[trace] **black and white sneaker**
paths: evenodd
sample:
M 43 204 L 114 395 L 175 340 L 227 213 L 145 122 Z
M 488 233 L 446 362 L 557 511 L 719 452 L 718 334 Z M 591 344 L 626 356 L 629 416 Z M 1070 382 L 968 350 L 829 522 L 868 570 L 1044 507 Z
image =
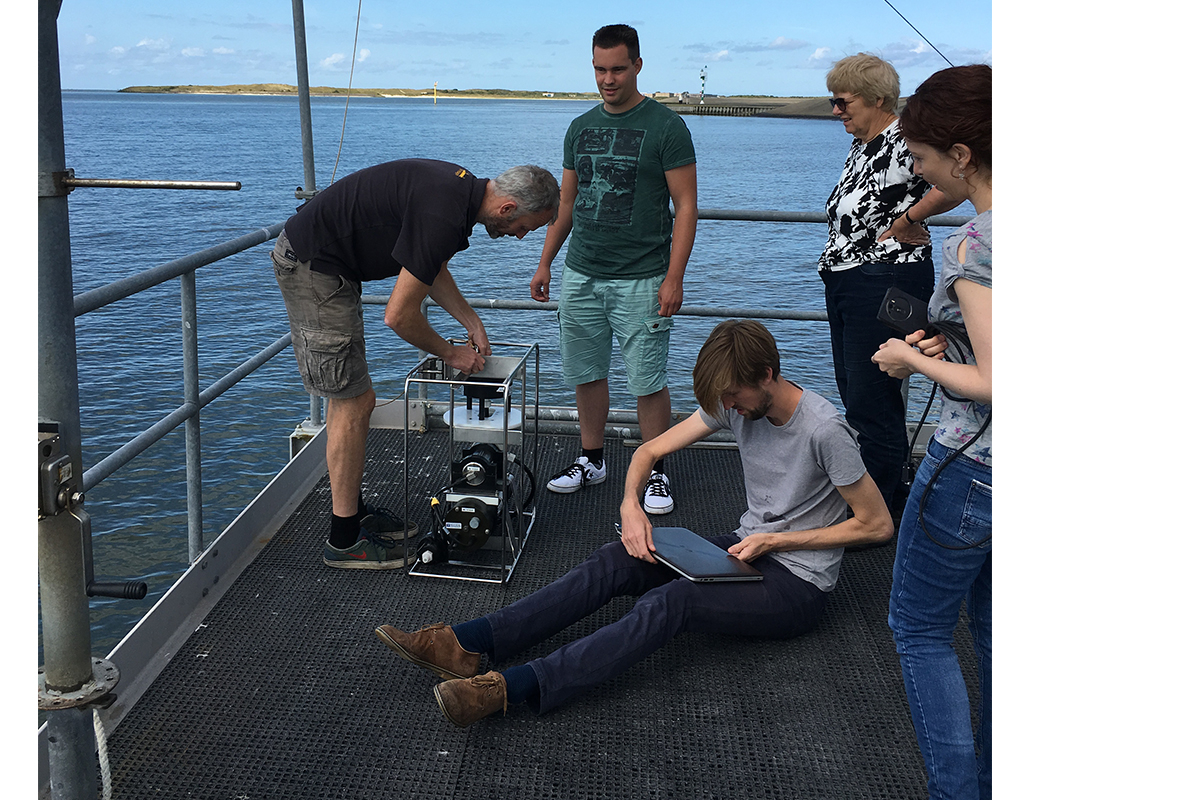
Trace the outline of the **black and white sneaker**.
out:
M 670 492 L 669 480 L 664 473 L 653 470 L 644 491 L 643 507 L 646 514 L 659 515 L 671 512 L 674 508 L 674 502 Z
M 561 472 L 548 482 L 547 487 L 550 491 L 558 493 L 573 493 L 587 485 L 602 483 L 607 478 L 606 464 L 602 461 L 598 467 L 585 456 L 580 456 L 576 461 Z

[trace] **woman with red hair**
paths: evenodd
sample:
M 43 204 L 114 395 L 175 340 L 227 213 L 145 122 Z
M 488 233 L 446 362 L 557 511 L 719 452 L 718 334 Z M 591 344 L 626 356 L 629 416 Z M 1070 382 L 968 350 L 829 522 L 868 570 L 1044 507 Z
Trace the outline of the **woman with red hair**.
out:
M 991 422 L 992 382 L 991 286 L 992 282 L 991 68 L 985 64 L 945 69 L 928 78 L 912 95 L 898 120 L 917 173 L 952 199 L 970 201 L 978 215 L 944 240 L 942 273 L 929 303 L 929 320 L 937 335 L 925 331 L 883 343 L 872 360 L 891 376 L 901 378 L 920 372 L 939 386 L 943 397 L 940 420 L 912 486 L 898 533 L 889 614 L 917 738 L 926 765 L 930 798 L 991 798 Z M 980 705 L 978 729 L 974 731 L 966 684 L 952 642 L 962 603 L 966 601 L 978 663 Z

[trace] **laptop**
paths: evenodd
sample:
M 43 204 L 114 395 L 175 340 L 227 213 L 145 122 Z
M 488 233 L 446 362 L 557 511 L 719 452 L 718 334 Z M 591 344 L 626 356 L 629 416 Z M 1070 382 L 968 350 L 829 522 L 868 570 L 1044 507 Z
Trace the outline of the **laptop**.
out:
M 740 560 L 687 528 L 675 527 L 654 527 L 651 532 L 655 550 L 652 554 L 658 561 L 687 579 L 696 582 L 757 581 L 763 579 L 763 575 L 754 567 Z

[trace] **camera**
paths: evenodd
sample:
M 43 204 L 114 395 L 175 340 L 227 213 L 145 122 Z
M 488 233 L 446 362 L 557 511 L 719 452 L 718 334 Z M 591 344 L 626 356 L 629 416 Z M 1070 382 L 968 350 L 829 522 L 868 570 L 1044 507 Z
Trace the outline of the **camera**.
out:
M 878 320 L 901 333 L 905 337 L 919 330 L 924 330 L 927 336 L 932 336 L 937 330 L 928 320 L 926 310 L 927 302 L 911 295 L 893 286 L 885 295 L 877 316 Z

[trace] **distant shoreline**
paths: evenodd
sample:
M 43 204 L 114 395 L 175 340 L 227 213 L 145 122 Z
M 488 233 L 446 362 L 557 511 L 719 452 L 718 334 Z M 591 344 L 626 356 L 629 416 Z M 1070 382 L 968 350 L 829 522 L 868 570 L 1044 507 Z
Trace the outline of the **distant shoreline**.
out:
M 440 89 L 370 88 L 352 88 L 349 92 L 338 87 L 314 86 L 309 88 L 310 96 L 358 97 L 411 98 L 514 99 L 567 99 L 600 101 L 598 92 L 544 92 L 496 89 Z M 245 95 L 280 96 L 297 96 L 297 87 L 285 84 L 249 84 L 245 85 L 193 85 L 131 86 L 116 91 L 123 93 L 160 94 Z
M 786 118 L 832 119 L 826 97 L 739 96 L 733 97 L 707 96 L 701 109 L 697 97 L 659 92 L 648 96 L 684 115 L 717 114 L 727 110 L 728 115 Z M 576 100 L 600 102 L 598 92 L 551 92 L 493 89 L 447 89 L 353 88 L 348 92 L 351 97 L 429 99 L 498 99 Z M 117 90 L 123 93 L 212 95 L 297 96 L 297 87 L 285 84 L 132 86 Z M 311 97 L 347 97 L 347 91 L 338 87 L 319 86 L 308 89 Z

